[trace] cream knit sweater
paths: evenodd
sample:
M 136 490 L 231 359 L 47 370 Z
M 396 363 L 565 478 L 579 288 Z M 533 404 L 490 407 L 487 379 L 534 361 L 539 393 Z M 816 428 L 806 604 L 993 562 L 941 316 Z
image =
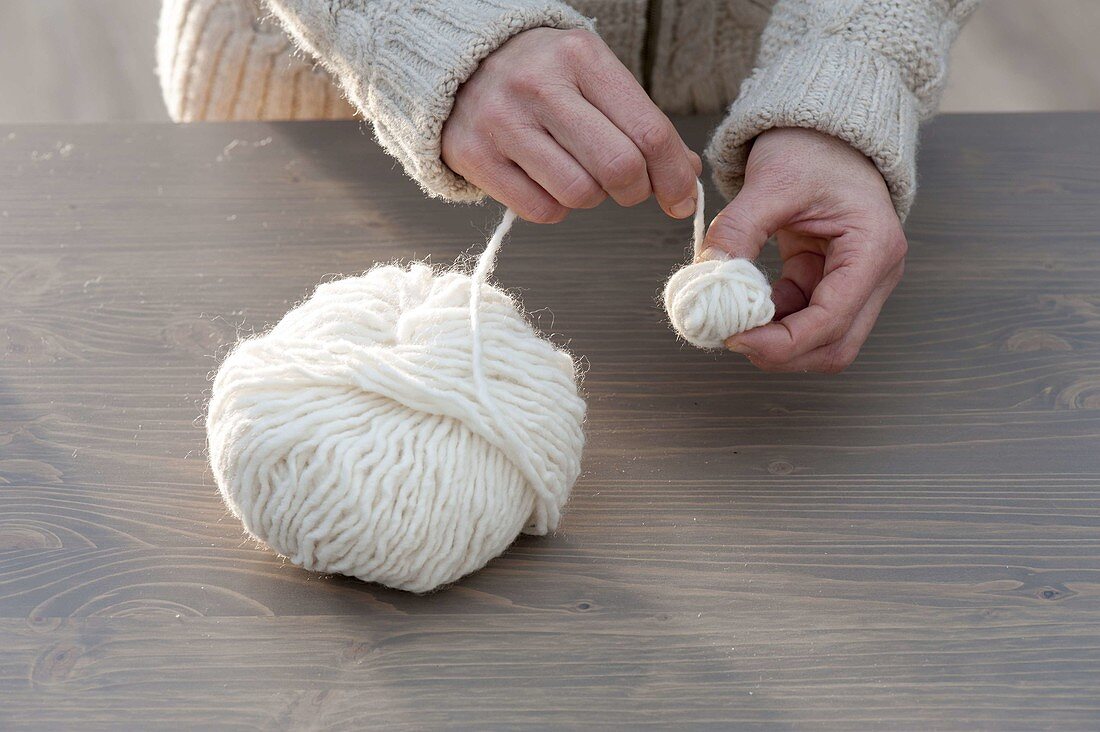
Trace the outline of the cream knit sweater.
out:
M 886 180 L 900 218 L 906 217 L 916 190 L 915 158 L 918 123 L 934 114 L 944 85 L 950 45 L 979 0 L 577 0 L 567 3 L 556 0 L 266 0 L 266 10 L 255 0 L 163 0 L 158 47 L 158 70 L 170 114 L 177 120 L 349 118 L 358 112 L 372 123 L 379 142 L 429 194 L 456 201 L 479 201 L 482 192 L 449 169 L 441 160 L 441 133 L 458 89 L 484 58 L 515 34 L 534 27 L 585 28 L 597 31 L 667 113 L 714 112 L 730 106 L 705 151 L 719 189 L 730 198 L 741 188 L 751 140 L 770 127 L 812 127 L 845 140 L 873 160 Z

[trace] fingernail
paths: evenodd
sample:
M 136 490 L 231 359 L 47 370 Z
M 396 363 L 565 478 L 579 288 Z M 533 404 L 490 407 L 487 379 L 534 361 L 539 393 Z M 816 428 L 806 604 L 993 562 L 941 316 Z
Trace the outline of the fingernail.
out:
M 695 259 L 696 262 L 710 261 L 714 260 L 723 261 L 728 261 L 733 257 L 726 251 L 717 247 L 706 247 Z
M 684 218 L 694 213 L 696 206 L 696 199 L 689 197 L 677 203 L 670 207 L 670 213 L 677 218 Z
M 749 356 L 753 354 L 753 351 L 735 338 L 732 337 L 724 342 L 726 346 L 730 351 L 738 353 L 742 355 Z

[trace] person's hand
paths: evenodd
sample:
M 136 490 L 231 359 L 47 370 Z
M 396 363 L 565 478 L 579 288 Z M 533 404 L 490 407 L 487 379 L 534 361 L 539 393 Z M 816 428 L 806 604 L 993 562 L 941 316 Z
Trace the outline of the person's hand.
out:
M 442 159 L 452 170 L 529 221 L 549 224 L 564 219 L 570 209 L 595 207 L 609 195 L 619 204 L 632 207 L 654 194 L 664 211 L 675 218 L 685 218 L 695 212 L 696 180 L 702 169 L 700 158 L 687 148 L 669 120 L 599 37 L 589 31 L 536 28 L 517 34 L 482 61 L 473 75 L 461 86 L 442 133 Z
M 772 284 L 776 313 L 773 321 L 727 339 L 727 347 L 746 356 L 756 366 L 767 371 L 818 371 L 836 374 L 851 364 L 871 331 L 883 305 L 902 276 L 907 243 L 885 182 L 872 161 L 843 141 L 812 130 L 780 127 L 763 133 L 753 142 L 742 191 L 711 223 L 704 244 L 722 249 L 737 257 L 756 259 L 769 237 L 775 234 L 783 262 L 780 279 Z

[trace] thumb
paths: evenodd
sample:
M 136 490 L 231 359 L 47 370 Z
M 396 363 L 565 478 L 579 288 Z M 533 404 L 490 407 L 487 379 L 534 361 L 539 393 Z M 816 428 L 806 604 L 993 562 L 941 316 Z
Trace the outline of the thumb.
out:
M 788 197 L 778 195 L 746 180 L 746 184 L 733 200 L 714 218 L 705 236 L 703 249 L 712 248 L 727 252 L 732 257 L 754 260 L 759 256 L 769 237 L 781 228 L 793 214 Z

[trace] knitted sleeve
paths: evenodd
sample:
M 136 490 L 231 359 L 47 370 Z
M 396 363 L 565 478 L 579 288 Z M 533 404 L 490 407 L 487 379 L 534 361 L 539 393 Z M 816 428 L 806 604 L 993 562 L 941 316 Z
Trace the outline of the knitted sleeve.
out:
M 244 120 L 351 119 L 356 113 L 327 73 L 299 51 L 277 22 L 263 14 L 258 0 L 164 0 L 161 7 L 156 51 L 157 71 L 168 114 L 176 122 Z
M 732 198 L 741 188 L 752 139 L 774 127 L 803 127 L 820 131 L 843 139 L 873 160 L 887 183 L 897 213 L 904 221 L 916 192 L 915 160 L 918 123 L 935 114 L 945 82 L 949 49 L 962 23 L 976 8 L 980 0 L 779 0 L 764 32 L 756 65 L 705 151 L 720 191 Z
M 441 133 L 458 89 L 483 59 L 517 33 L 537 27 L 594 29 L 593 22 L 558 0 L 301 0 L 266 0 L 267 4 L 304 51 L 316 58 L 338 81 L 353 104 L 372 124 L 378 141 L 430 195 L 456 201 L 478 201 L 485 194 L 449 169 L 441 160 Z

